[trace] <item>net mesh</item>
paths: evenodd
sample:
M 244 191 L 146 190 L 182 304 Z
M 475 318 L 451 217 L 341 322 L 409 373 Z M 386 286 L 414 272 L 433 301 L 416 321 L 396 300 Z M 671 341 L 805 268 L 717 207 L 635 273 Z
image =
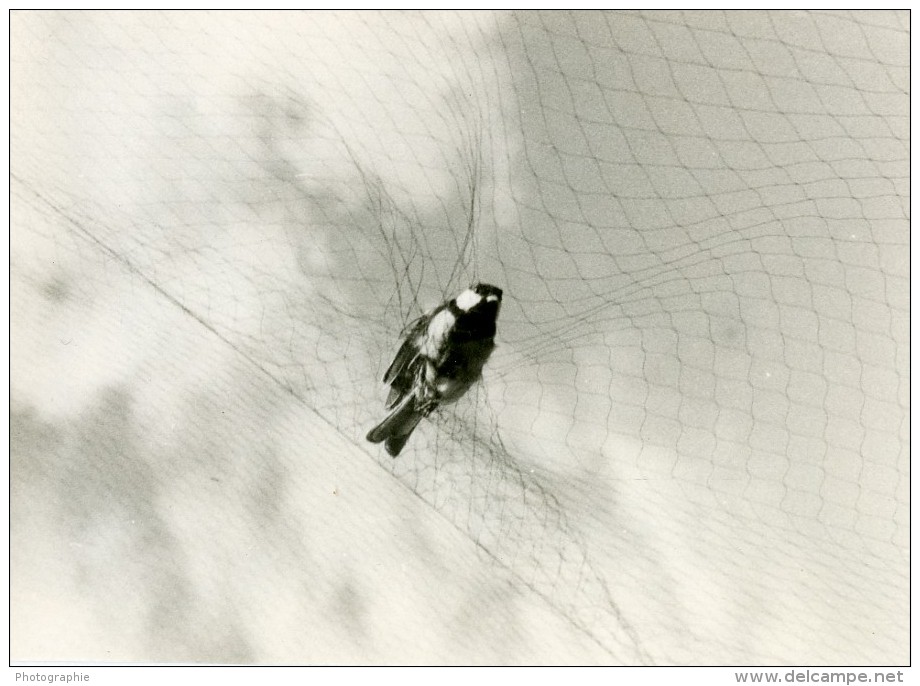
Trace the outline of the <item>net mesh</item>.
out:
M 13 20 L 11 129 L 14 283 L 44 283 L 61 269 L 80 274 L 87 296 L 106 288 L 107 269 L 127 270 L 135 286 L 217 334 L 231 356 L 245 360 L 355 444 L 477 544 L 485 561 L 506 568 L 619 662 L 828 660 L 899 661 L 907 655 L 909 462 L 908 301 L 909 18 L 906 12 L 706 12 L 458 14 L 19 14 Z M 396 461 L 362 439 L 383 412 L 382 376 L 406 323 L 476 280 L 505 289 L 496 350 L 477 389 L 424 422 Z

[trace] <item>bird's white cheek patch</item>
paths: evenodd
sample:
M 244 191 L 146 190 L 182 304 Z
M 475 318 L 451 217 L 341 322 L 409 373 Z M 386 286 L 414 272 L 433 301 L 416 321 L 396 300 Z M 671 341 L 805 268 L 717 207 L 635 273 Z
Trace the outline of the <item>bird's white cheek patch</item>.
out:
M 467 289 L 457 296 L 456 303 L 459 309 L 465 312 L 469 311 L 480 302 L 481 296 L 471 289 Z
M 426 339 L 420 349 L 422 354 L 429 359 L 436 359 L 440 353 L 445 339 L 448 333 L 454 325 L 455 321 L 455 317 L 450 311 L 445 309 L 434 316 L 429 325 Z

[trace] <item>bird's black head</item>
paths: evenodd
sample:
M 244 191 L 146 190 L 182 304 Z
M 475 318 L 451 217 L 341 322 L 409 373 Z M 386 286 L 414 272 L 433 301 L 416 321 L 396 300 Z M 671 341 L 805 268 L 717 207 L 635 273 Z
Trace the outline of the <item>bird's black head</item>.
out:
M 463 314 L 476 312 L 484 310 L 494 310 L 496 316 L 501 303 L 502 297 L 502 291 L 500 288 L 487 284 L 478 283 L 473 285 L 461 293 L 454 299 L 453 303 L 458 313 Z
M 495 325 L 502 299 L 502 289 L 488 284 L 477 283 L 460 294 L 451 302 L 451 309 L 457 317 L 456 330 L 458 334 L 478 338 L 492 338 L 495 333 Z
M 488 302 L 496 301 L 500 304 L 502 299 L 503 291 L 497 287 L 489 284 L 477 283 L 470 288 Z

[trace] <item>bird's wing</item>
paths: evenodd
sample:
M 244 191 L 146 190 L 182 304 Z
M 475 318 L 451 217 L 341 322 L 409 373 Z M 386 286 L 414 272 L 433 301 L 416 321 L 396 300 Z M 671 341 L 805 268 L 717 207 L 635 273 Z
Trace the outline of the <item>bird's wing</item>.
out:
M 431 315 L 423 315 L 406 327 L 406 333 L 402 344 L 383 378 L 384 383 L 391 383 L 405 374 L 412 366 L 419 353 L 417 338 L 425 333 Z M 408 375 L 408 381 L 411 385 L 411 375 Z

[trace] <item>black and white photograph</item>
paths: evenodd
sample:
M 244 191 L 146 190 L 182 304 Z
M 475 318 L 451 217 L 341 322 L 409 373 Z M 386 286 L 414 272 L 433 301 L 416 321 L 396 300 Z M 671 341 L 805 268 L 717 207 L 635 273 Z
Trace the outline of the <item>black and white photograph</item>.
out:
M 103 684 L 105 666 L 589 666 L 734 668 L 724 683 L 801 669 L 894 675 L 910 663 L 909 269 L 910 11 L 904 10 L 10 11 L 10 675 L 91 672 Z

